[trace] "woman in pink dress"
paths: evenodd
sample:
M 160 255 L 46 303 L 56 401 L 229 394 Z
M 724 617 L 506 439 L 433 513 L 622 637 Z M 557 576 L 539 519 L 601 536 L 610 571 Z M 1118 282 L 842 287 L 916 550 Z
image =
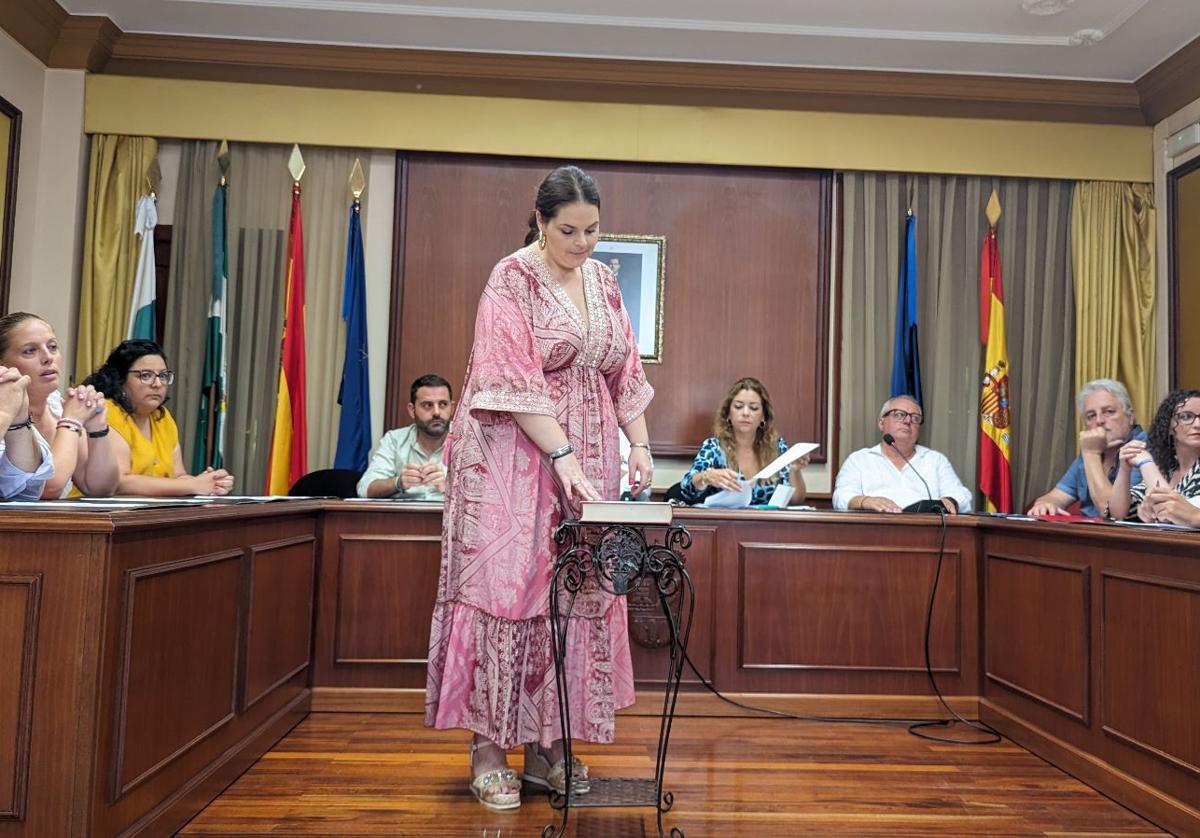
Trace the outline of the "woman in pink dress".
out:
M 520 803 L 518 775 L 507 766 L 506 750 L 524 744 L 526 782 L 563 791 L 564 764 L 549 626 L 549 586 L 556 555 L 552 534 L 562 519 L 583 500 L 616 499 L 620 490 L 619 427 L 630 441 L 629 482 L 634 495 L 650 485 L 652 469 L 644 412 L 652 397 L 617 283 L 607 266 L 589 258 L 599 238 L 599 197 L 593 178 L 570 165 L 550 172 L 538 190 L 525 247 L 496 264 L 480 299 L 465 386 L 446 447 L 449 469 L 445 502 L 441 571 L 431 630 L 425 722 L 431 727 L 471 729 L 471 790 L 486 807 L 515 809 Z M 566 648 L 573 738 L 598 744 L 613 741 L 615 710 L 633 704 L 634 694 L 624 601 L 589 585 L 580 593 L 569 622 Z M 586 786 L 586 767 L 576 761 L 572 769 L 574 789 Z

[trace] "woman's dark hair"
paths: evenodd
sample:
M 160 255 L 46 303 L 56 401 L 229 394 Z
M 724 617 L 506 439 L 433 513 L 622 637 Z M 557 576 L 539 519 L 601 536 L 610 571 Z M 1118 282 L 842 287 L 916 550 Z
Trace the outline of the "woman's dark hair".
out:
M 552 219 L 563 205 L 581 202 L 600 208 L 600 197 L 594 178 L 577 166 L 569 165 L 557 168 L 548 174 L 539 186 L 535 200 L 536 213 L 531 213 L 528 223 L 529 228 L 524 242 L 526 246 L 537 240 L 539 232 L 537 218 L 539 212 L 544 222 Z
M 167 358 L 161 347 L 154 341 L 142 339 L 132 339 L 123 341 L 114 348 L 103 364 L 83 381 L 83 385 L 91 385 L 120 407 L 127 413 L 132 414 L 133 408 L 125 389 L 125 381 L 128 374 L 138 360 L 146 356 L 155 355 L 162 357 L 166 364 Z M 170 397 L 166 397 L 156 412 L 161 411 Z
M 1200 390 L 1192 389 L 1177 389 L 1168 394 L 1160 404 L 1148 432 L 1147 449 L 1164 477 L 1169 480 L 1171 475 L 1179 466 L 1172 426 L 1177 409 L 1192 398 L 1200 398 Z
M 35 319 L 47 322 L 38 315 L 26 312 L 11 312 L 0 317 L 0 357 L 4 356 L 9 350 L 9 343 L 12 333 L 19 325 L 27 320 Z

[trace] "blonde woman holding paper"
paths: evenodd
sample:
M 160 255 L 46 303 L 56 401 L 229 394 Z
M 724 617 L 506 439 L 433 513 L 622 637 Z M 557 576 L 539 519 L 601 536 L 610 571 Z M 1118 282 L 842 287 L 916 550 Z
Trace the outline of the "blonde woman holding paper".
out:
M 713 435 L 704 441 L 695 457 L 692 467 L 680 481 L 680 494 L 688 503 L 699 503 L 713 490 L 741 491 L 741 481 L 757 474 L 762 468 L 787 451 L 789 447 L 774 427 L 774 413 L 769 395 L 764 385 L 754 377 L 746 377 L 733 382 L 714 420 Z M 800 504 L 806 499 L 806 489 L 800 469 L 810 461 L 806 455 L 767 478 L 755 481 L 751 490 L 751 505 L 766 504 L 780 485 L 793 487 L 794 491 L 790 504 Z

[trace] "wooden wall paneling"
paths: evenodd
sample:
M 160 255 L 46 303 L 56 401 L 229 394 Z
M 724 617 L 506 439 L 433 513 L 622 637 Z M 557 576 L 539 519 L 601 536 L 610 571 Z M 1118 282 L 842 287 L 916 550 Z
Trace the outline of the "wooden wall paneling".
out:
M 985 675 L 987 681 L 1040 703 L 1086 726 L 1090 721 L 1091 650 L 1090 645 L 1091 573 L 1086 564 L 1019 555 L 988 552 L 984 553 L 986 594 L 984 615 Z M 1039 654 L 1028 654 L 1035 647 Z
M 931 693 L 924 667 L 923 643 L 925 614 L 938 551 L 937 528 L 898 522 L 899 526 L 871 526 L 878 516 L 833 514 L 810 518 L 801 530 L 777 520 L 736 517 L 719 524 L 716 587 L 716 674 L 719 688 L 730 691 L 904 695 L 927 695 Z M 978 610 L 976 598 L 975 533 L 970 521 L 949 525 L 931 633 L 931 659 L 941 691 L 949 695 L 972 695 L 978 690 Z
M 249 549 L 248 576 L 248 601 L 245 611 L 245 648 L 241 656 L 244 673 L 241 683 L 239 707 L 244 712 L 282 684 L 310 666 L 314 609 L 316 546 L 315 535 L 305 535 L 254 545 Z
M 739 611 L 741 622 L 738 666 L 743 669 L 780 670 L 860 670 L 924 672 L 923 643 L 927 593 L 933 580 L 938 551 L 923 547 L 874 547 L 839 544 L 802 544 L 747 541 L 740 544 Z M 960 673 L 960 553 L 955 549 L 945 554 L 931 632 L 931 665 L 936 672 Z
M 1192 779 L 1189 803 L 1200 807 L 1200 727 L 1197 723 L 1196 707 L 1200 689 L 1200 604 L 1200 584 L 1142 574 L 1102 571 L 1100 637 L 1101 726 L 1105 734 L 1188 775 Z
M 22 820 L 25 814 L 33 720 L 32 715 L 34 691 L 34 663 L 37 649 L 42 573 L 14 574 L 0 573 L 0 820 Z
M 418 535 L 347 534 L 340 537 L 339 570 L 334 660 L 336 664 L 378 664 L 426 666 L 431 622 L 440 569 L 441 533 Z
M 122 32 L 103 71 L 122 75 L 246 82 L 328 88 L 538 99 L 561 95 L 548 78 L 575 85 L 589 101 L 712 107 L 726 107 L 1128 124 L 1146 124 L 1134 84 L 1126 82 L 734 64 L 378 48 L 332 44 L 310 44 Z
M 233 720 L 235 714 L 240 626 L 241 549 L 234 549 L 126 571 L 120 644 L 121 664 L 115 726 L 117 734 L 109 786 L 109 799 L 112 803 L 201 740 Z
M 390 384 L 384 403 L 384 417 L 383 422 L 385 431 L 409 423 L 405 407 L 407 403 L 407 389 L 402 382 L 400 365 L 402 350 L 401 338 L 404 319 L 404 303 L 405 255 L 407 244 L 409 159 L 406 153 L 397 151 L 396 161 L 395 206 L 393 232 L 392 274 L 391 282 L 387 366 L 387 380 Z M 455 396 L 462 387 L 459 382 L 454 390 Z M 447 376 L 454 385 L 455 380 Z
M 1137 79 L 1135 86 L 1145 123 L 1151 125 L 1156 124 L 1200 97 L 1200 37 L 1197 37 Z
M 32 54 L 45 64 L 49 63 L 51 54 L 65 23 L 70 16 L 55 0 L 5 0 L 0 6 L 0 26 Z
M 687 526 L 692 536 L 692 545 L 684 554 L 685 564 L 692 581 L 695 594 L 695 605 L 688 647 L 688 656 L 699 672 L 711 682 L 714 677 L 713 627 L 716 610 L 713 600 L 717 535 L 717 528 L 713 526 Z M 629 622 L 630 648 L 637 688 L 663 686 L 668 671 L 670 651 L 667 642 L 669 638 L 661 606 L 651 585 L 640 595 L 632 595 L 627 603 Z M 699 685 L 700 681 L 685 662 L 681 679 L 684 683 Z
M 667 236 L 663 364 L 645 368 L 657 395 L 647 414 L 655 453 L 688 457 L 711 431 L 712 417 L 732 380 L 748 374 L 761 378 L 772 394 L 780 429 L 787 439 L 826 441 L 831 175 L 795 170 L 595 162 L 586 167 L 597 179 L 602 193 L 602 230 Z M 400 296 L 394 301 L 393 321 L 401 331 L 388 367 L 399 372 L 397 386 L 427 372 L 440 372 L 460 390 L 473 333 L 478 298 L 494 263 L 521 246 L 537 185 L 557 161 L 409 153 L 405 199 L 406 223 Z M 825 445 L 815 459 L 826 457 Z
M 327 502 L 320 539 L 319 590 L 314 646 L 313 686 L 320 688 L 425 688 L 425 664 L 432 611 L 440 567 L 441 507 L 436 505 L 368 505 L 349 502 Z

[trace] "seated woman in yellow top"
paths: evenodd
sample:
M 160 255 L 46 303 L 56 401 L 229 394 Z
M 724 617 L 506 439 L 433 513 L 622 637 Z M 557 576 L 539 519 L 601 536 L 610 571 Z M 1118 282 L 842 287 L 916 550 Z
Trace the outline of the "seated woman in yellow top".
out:
M 113 350 L 103 365 L 83 382 L 108 395 L 112 403 L 108 411 L 108 422 L 114 433 L 113 446 L 120 474 L 117 494 L 151 496 L 224 495 L 232 490 L 233 477 L 222 469 L 208 469 L 194 477 L 185 471 L 175 421 L 164 405 L 175 373 L 168 371 L 163 350 L 154 341 L 135 339 L 124 341 Z

